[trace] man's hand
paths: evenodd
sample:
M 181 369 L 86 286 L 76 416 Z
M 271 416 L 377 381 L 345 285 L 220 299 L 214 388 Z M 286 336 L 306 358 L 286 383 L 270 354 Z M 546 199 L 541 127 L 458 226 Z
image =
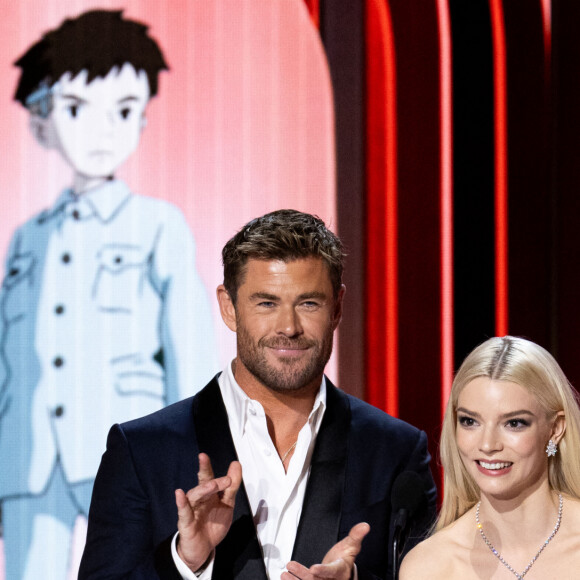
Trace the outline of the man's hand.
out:
M 231 463 L 226 476 L 214 479 L 210 458 L 205 453 L 199 453 L 199 462 L 198 485 L 190 490 L 186 494 L 180 489 L 176 490 L 175 494 L 178 513 L 178 525 L 179 537 L 177 548 L 179 556 L 193 572 L 199 570 L 208 559 L 217 545 L 222 541 L 231 526 L 236 494 L 241 484 L 242 478 L 242 471 L 241 464 L 236 461 Z
M 370 526 L 366 523 L 360 523 L 351 528 L 348 536 L 333 546 L 325 556 L 323 560 L 322 564 L 317 564 L 307 568 L 297 562 L 292 561 L 287 564 L 287 568 L 288 572 L 284 572 L 281 577 L 281 580 L 294 580 L 298 578 L 301 580 L 317 580 L 321 579 L 342 580 L 351 580 L 353 571 L 355 559 L 361 549 L 363 539 L 370 530 Z

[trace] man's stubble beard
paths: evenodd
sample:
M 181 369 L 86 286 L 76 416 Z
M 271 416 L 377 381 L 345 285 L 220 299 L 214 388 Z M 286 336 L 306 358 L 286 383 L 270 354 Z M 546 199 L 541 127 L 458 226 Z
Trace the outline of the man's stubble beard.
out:
M 297 392 L 311 384 L 313 380 L 322 375 L 332 352 L 333 344 L 333 330 L 329 328 L 321 341 L 309 340 L 301 337 L 297 338 L 280 337 L 270 338 L 261 338 L 256 345 L 242 323 L 238 319 L 237 324 L 237 356 L 252 375 L 262 384 L 272 391 L 283 393 Z M 309 358 L 307 362 L 291 357 L 278 359 L 283 368 L 275 368 L 268 362 L 265 349 L 270 348 L 308 348 Z

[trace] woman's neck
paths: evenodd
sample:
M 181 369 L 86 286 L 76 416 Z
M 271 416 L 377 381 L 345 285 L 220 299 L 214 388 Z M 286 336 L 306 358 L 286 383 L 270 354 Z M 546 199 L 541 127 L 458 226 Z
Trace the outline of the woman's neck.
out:
M 551 489 L 547 482 L 536 489 L 523 495 L 510 498 L 500 498 L 482 493 L 479 511 L 479 520 L 486 535 L 498 551 L 500 545 L 507 550 L 525 546 L 528 551 L 531 546 L 535 546 L 546 540 L 549 534 L 554 528 L 558 515 L 559 500 L 558 493 Z

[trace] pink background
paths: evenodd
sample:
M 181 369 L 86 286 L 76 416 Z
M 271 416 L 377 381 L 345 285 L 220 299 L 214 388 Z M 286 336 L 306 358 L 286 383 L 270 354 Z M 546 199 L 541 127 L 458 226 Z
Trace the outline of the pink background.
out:
M 316 213 L 336 231 L 334 125 L 330 77 L 319 35 L 302 0 L 149 0 L 124 2 L 67 0 L 25 0 L 3 4 L 0 26 L 0 210 L 0 252 L 4 258 L 9 240 L 16 226 L 53 203 L 61 189 L 69 184 L 71 172 L 55 152 L 41 149 L 28 132 L 28 113 L 12 99 L 19 72 L 12 64 L 45 31 L 58 26 L 64 18 L 91 8 L 123 9 L 125 16 L 148 23 L 151 35 L 159 42 L 171 70 L 161 75 L 159 95 L 148 105 L 148 122 L 138 149 L 120 173 L 135 192 L 172 201 L 184 211 L 198 244 L 198 268 L 210 294 L 223 364 L 235 353 L 234 335 L 222 324 L 213 294 L 221 279 L 221 247 L 250 218 L 285 206 Z M 79 522 L 74 566 L 81 552 L 84 524 Z M 331 361 L 329 375 L 336 381 L 336 360 Z M 3 579 L 2 551 L 0 546 L 0 579 Z

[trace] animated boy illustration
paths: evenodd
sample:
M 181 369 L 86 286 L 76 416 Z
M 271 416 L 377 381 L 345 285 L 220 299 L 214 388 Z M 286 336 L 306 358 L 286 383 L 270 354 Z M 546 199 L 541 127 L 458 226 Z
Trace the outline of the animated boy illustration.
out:
M 47 33 L 15 63 L 22 71 L 15 98 L 30 111 L 30 126 L 41 146 L 59 151 L 73 171 L 72 183 L 49 209 L 30 219 L 16 231 L 10 245 L 0 299 L 0 484 L 7 580 L 66 578 L 71 535 L 76 516 L 88 513 L 93 483 L 110 425 L 150 413 L 199 389 L 217 369 L 212 319 L 206 293 L 195 267 L 195 244 L 182 212 L 167 202 L 134 194 L 114 173 L 137 147 L 145 124 L 147 103 L 158 91 L 158 73 L 167 68 L 161 51 L 143 24 L 123 18 L 122 12 L 97 10 L 64 21 L 60 27 Z

